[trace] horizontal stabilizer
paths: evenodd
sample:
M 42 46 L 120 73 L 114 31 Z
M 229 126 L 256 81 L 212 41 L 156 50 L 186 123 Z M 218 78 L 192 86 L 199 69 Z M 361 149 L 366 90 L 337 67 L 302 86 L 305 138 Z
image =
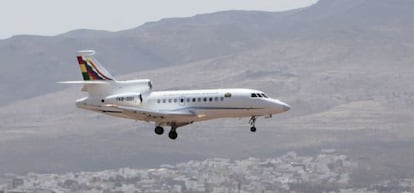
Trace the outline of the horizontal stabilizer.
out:
M 102 92 L 103 91 L 99 91 L 100 89 L 107 88 L 110 84 L 112 82 L 106 81 L 95 80 L 93 81 L 89 80 L 87 81 L 64 81 L 58 82 L 56 83 L 64 84 L 68 84 L 83 85 L 83 88 L 80 90 L 85 92 L 94 91 L 94 93 L 90 93 L 90 94 L 94 94 Z
M 109 82 L 107 81 L 101 81 L 98 80 L 94 81 L 61 81 L 56 83 L 65 84 L 76 84 L 91 85 L 96 84 L 94 85 L 101 84 L 109 84 Z

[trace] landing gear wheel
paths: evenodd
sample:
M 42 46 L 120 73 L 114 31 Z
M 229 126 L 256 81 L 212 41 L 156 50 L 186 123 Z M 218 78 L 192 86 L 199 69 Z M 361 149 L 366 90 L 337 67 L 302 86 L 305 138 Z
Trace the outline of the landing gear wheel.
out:
M 256 132 L 256 127 L 252 126 L 250 129 L 251 132 Z
M 251 126 L 250 131 L 252 132 L 256 132 L 255 121 L 256 123 L 256 116 L 252 116 L 250 120 L 249 119 L 249 123 Z
M 170 139 L 175 140 L 178 136 L 177 131 L 176 133 L 177 125 L 174 121 L 172 124 L 171 122 L 171 129 L 168 135 Z
M 162 135 L 164 132 L 164 128 L 160 126 L 155 127 L 155 130 L 154 130 L 157 135 Z
M 175 140 L 178 136 L 177 132 L 175 131 L 170 131 L 168 135 L 170 139 Z

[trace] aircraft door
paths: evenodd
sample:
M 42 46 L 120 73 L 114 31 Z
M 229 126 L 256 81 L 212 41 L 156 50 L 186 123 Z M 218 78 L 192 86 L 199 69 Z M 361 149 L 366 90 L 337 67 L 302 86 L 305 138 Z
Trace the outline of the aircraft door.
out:
M 136 98 L 135 96 L 135 104 L 141 104 L 143 102 L 142 95 L 141 93 L 140 96 L 139 94 Z

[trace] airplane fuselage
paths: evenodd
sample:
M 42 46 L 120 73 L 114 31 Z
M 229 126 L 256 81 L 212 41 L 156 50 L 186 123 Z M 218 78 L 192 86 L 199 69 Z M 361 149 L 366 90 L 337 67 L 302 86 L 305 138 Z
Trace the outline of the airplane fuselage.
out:
M 265 116 L 280 113 L 289 110 L 290 106 L 278 100 L 270 98 L 261 91 L 249 89 L 207 89 L 203 90 L 188 90 L 166 91 L 153 91 L 134 96 L 119 97 L 113 101 L 108 102 L 100 98 L 84 98 L 76 102 L 77 106 L 88 110 L 98 111 L 109 115 L 137 120 L 148 121 L 154 121 L 159 123 L 159 125 L 169 125 L 172 121 L 189 123 L 219 118 L 243 117 L 254 116 Z M 186 111 L 193 112 L 195 116 L 175 116 L 165 117 L 161 116 L 147 115 L 140 113 L 135 114 L 131 113 L 124 114 L 123 111 L 112 105 L 126 106 L 146 112 L 181 112 Z

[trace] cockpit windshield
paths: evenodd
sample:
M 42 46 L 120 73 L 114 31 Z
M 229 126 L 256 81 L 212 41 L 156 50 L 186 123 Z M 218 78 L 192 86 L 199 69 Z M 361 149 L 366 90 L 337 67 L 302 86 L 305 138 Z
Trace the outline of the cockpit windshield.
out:
M 268 98 L 268 96 L 266 94 L 262 93 L 251 93 L 251 97 L 254 98 Z

